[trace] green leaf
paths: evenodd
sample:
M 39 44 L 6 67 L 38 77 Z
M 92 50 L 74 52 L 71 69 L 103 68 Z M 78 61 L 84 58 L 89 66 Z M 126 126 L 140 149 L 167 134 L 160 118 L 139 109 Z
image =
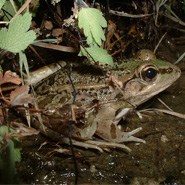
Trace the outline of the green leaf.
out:
M 16 147 L 15 144 L 16 143 L 12 140 L 9 140 L 8 142 L 9 156 L 10 154 L 9 158 L 13 166 L 15 163 L 16 162 L 20 162 L 21 160 L 21 152 L 20 151 L 21 149 Z
M 16 14 L 16 10 L 19 8 L 17 6 L 15 2 L 14 5 L 16 9 L 15 11 L 14 6 L 13 8 L 12 4 L 9 0 L 7 1 L 6 1 L 3 7 L 3 10 L 6 10 L 4 11 L 9 13 L 5 13 L 3 19 L 3 21 L 10 21 L 10 20 L 12 17 L 13 16 Z
M 27 58 L 25 54 L 26 53 L 20 52 L 19 53 L 19 62 L 20 68 L 21 76 L 23 79 L 23 74 L 24 68 L 28 77 L 28 80 L 30 80 L 29 66 L 28 63 Z
M 14 130 L 4 125 L 2 126 L 0 126 L 0 142 L 2 142 L 5 135 L 9 133 L 16 133 Z
M 86 56 L 90 61 L 94 61 L 99 62 L 99 63 L 104 65 L 105 64 L 111 65 L 112 67 L 113 63 L 113 60 L 111 56 L 107 53 L 107 51 L 101 48 L 97 47 L 94 47 L 84 48 L 82 46 L 79 54 L 79 56 Z
M 1 143 L 4 137 L 4 135 L 8 133 L 8 127 L 6 126 L 0 126 L 0 141 Z
M 15 143 L 19 142 L 19 139 L 15 137 L 11 138 L 13 139 L 7 139 L 7 147 L 10 149 L 11 159 L 16 162 L 16 161 L 20 161 L 21 157 L 20 148 L 19 149 L 16 145 L 15 147 Z M 0 142 L 2 142 L 6 134 L 15 134 L 16 132 L 16 131 L 4 125 L 2 126 L 0 126 Z
M 1 0 L 0 3 L 0 10 L 2 8 L 5 3 L 6 0 Z
M 28 45 L 32 43 L 36 38 L 36 36 L 35 32 L 31 30 L 29 32 L 28 29 L 30 28 L 31 22 L 31 14 L 27 13 L 23 14 L 25 15 L 20 15 L 15 18 L 9 25 L 9 28 L 2 28 L 0 32 L 0 48 L 3 49 L 7 50 L 14 53 L 17 53 L 26 49 Z
M 107 27 L 107 23 L 101 12 L 97 9 L 93 8 L 82 8 L 79 13 L 78 18 L 78 27 L 81 29 L 83 29 L 84 33 L 87 38 L 87 44 L 90 45 L 98 44 L 100 46 L 102 43 L 102 41 L 105 41 L 105 36 L 102 28 L 103 28 Z

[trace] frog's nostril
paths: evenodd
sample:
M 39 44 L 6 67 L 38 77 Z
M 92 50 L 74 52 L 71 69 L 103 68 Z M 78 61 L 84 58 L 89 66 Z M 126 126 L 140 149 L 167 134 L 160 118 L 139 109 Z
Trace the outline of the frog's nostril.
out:
M 166 73 L 172 73 L 173 72 L 173 68 L 170 67 L 166 69 Z

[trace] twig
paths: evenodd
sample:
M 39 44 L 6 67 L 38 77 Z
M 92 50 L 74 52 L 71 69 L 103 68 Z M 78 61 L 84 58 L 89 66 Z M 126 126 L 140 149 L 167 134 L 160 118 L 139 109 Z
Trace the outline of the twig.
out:
M 176 18 L 176 17 L 169 15 L 171 14 L 164 13 L 164 16 L 179 24 L 183 26 L 185 26 L 185 22 L 181 21 L 181 20 Z
M 63 46 L 54 44 L 39 42 L 35 42 L 31 44 L 36 46 L 50 49 L 57 50 L 65 52 L 75 53 L 79 52 L 79 49 L 72 47 Z
M 126 17 L 135 18 L 140 18 L 147 17 L 152 15 L 154 14 L 141 14 L 135 15 L 126 13 L 122 11 L 122 12 L 111 10 L 109 10 L 109 13 L 114 15 Z
M 160 112 L 174 116 L 180 118 L 185 119 L 185 114 L 183 114 L 176 112 L 164 109 L 150 108 L 152 109 L 147 109 L 139 111 L 139 112 L 152 111 Z
M 155 8 L 156 6 L 156 13 L 155 20 L 155 24 L 157 27 L 157 22 L 159 13 L 159 9 L 168 1 L 166 0 L 159 0 L 161 1 L 157 1 Z
M 159 98 L 157 98 L 158 101 L 168 109 L 168 110 L 173 111 L 168 105 Z
M 156 53 L 156 51 L 158 48 L 160 44 L 166 35 L 167 33 L 166 31 L 161 38 L 156 46 L 155 45 L 154 53 Z
M 9 23 L 9 21 L 0 21 L 0 24 L 4 24 L 8 25 Z

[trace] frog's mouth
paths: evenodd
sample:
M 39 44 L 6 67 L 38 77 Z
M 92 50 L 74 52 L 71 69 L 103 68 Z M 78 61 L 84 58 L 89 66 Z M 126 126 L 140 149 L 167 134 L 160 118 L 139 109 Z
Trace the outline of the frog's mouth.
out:
M 172 65 L 165 68 L 160 68 L 160 70 L 156 69 L 151 76 L 149 75 L 146 77 L 143 75 L 144 73 L 141 73 L 134 78 L 134 77 L 125 84 L 124 93 L 124 98 L 133 105 L 136 106 L 137 106 L 145 102 L 149 99 L 168 88 L 170 86 L 180 77 L 181 73 L 180 69 L 176 66 Z M 150 70 L 149 73 L 150 74 L 153 72 L 151 71 L 155 68 L 147 68 Z M 147 74 L 147 73 L 144 74 L 148 75 Z M 149 77 L 153 76 L 152 77 L 152 78 Z

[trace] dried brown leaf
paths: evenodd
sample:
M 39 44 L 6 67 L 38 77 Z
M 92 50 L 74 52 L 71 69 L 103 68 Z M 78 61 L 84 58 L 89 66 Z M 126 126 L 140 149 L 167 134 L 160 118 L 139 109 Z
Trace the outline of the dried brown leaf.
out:
M 21 136 L 27 136 L 38 135 L 39 133 L 39 131 L 33 128 L 26 126 L 26 125 L 19 122 L 11 122 L 10 125 L 11 123 L 11 128 L 15 129 Z
M 0 73 L 0 85 L 4 84 L 5 83 L 12 83 L 18 85 L 22 84 L 21 83 L 21 79 L 20 78 L 16 73 L 9 70 L 5 72 L 3 76 L 3 73 Z
M 52 36 L 57 37 L 58 37 L 66 32 L 65 31 L 65 30 L 61 28 L 56 28 L 52 30 Z
M 44 22 L 44 25 L 45 29 L 50 30 L 52 30 L 53 26 L 52 22 L 47 20 Z
M 25 85 L 17 87 L 14 91 L 11 92 L 10 97 L 10 104 L 13 106 L 21 105 L 29 103 L 33 103 L 34 99 L 32 96 L 31 98 L 31 94 L 29 94 L 29 85 Z

